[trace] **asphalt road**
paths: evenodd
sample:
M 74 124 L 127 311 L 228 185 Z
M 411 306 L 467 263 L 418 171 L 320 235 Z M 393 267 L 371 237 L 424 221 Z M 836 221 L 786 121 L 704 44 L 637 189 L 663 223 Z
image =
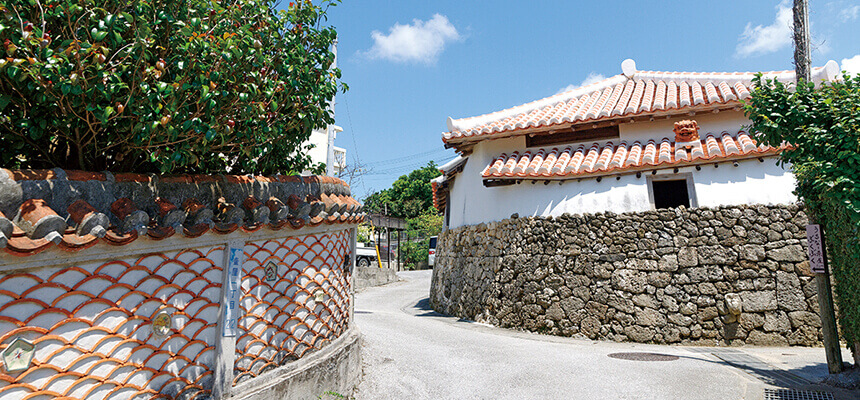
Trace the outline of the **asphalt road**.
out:
M 401 282 L 366 289 L 356 295 L 355 319 L 364 336 L 363 351 L 364 377 L 355 394 L 356 399 L 707 399 L 761 399 L 764 384 L 748 374 L 725 364 L 707 354 L 697 353 L 681 347 L 615 343 L 555 337 L 505 330 L 437 314 L 427 304 L 431 271 L 400 272 Z M 649 352 L 679 356 L 675 361 L 631 361 L 612 358 L 607 355 L 621 352 Z

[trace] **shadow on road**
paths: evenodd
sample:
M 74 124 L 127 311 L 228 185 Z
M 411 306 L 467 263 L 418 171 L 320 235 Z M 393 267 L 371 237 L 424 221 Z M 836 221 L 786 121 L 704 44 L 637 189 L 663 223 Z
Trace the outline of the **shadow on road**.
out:
M 443 314 L 439 313 L 432 309 L 429 303 L 429 297 L 419 300 L 412 308 L 416 311 L 413 315 L 420 317 L 448 317 L 448 315 Z

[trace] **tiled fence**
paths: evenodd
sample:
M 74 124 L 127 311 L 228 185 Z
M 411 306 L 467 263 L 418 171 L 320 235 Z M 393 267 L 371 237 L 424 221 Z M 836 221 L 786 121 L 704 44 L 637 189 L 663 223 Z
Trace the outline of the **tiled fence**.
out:
M 350 282 L 343 268 L 348 249 L 346 230 L 334 233 L 297 237 L 246 244 L 242 293 L 239 307 L 241 316 L 238 326 L 234 383 L 240 383 L 286 363 L 300 358 L 310 351 L 320 348 L 342 334 L 348 328 L 349 294 Z M 267 278 L 265 267 L 270 263 L 278 265 L 277 273 Z
M 34 346 L 32 362 L 23 371 L 0 370 L 0 399 L 191 399 L 210 397 L 217 381 L 236 384 L 297 359 L 339 337 L 349 328 L 350 272 L 345 266 L 349 248 L 349 230 L 341 226 L 310 234 L 249 241 L 244 241 L 240 299 L 236 317 L 238 321 L 235 348 L 217 348 L 223 329 L 227 253 L 229 243 L 181 250 L 115 256 L 108 260 L 79 262 L 69 252 L 56 259 L 56 264 L 24 269 L 6 268 L 0 272 L 0 352 L 12 357 L 23 356 L 5 351 L 15 339 L 24 339 Z M 216 366 L 225 353 L 235 351 L 235 365 L 231 376 L 216 377 Z M 166 314 L 169 318 L 165 331 L 153 328 L 153 321 Z

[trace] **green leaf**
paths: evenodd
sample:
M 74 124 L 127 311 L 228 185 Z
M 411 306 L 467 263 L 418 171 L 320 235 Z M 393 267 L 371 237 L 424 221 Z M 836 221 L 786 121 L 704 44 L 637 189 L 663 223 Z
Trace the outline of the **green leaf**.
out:
M 106 37 L 107 33 L 106 31 L 97 30 L 97 28 L 92 28 L 91 33 L 93 41 L 98 42 L 102 41 L 102 40 Z

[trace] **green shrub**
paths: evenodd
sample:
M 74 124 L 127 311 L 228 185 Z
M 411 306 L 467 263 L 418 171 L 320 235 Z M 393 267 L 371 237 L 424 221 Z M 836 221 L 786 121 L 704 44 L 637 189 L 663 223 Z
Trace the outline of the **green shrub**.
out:
M 401 244 L 401 252 L 404 264 L 407 269 L 411 269 L 423 262 L 427 263 L 429 255 L 429 239 L 423 239 L 425 240 L 413 241 L 406 241 Z
M 810 82 L 797 85 L 786 85 L 774 80 L 762 80 L 760 76 L 754 80 L 755 88 L 745 107 L 746 113 L 753 123 L 752 127 L 762 142 L 777 147 L 786 141 L 794 146 L 782 152 L 781 159 L 791 165 L 797 180 L 796 194 L 805 201 L 809 215 L 823 226 L 831 261 L 831 270 L 834 280 L 842 336 L 855 348 L 855 355 L 860 355 L 860 284 L 860 244 L 858 240 L 858 225 L 860 221 L 860 75 L 851 76 L 846 74 L 837 82 L 824 82 L 817 87 Z
M 321 26 L 327 7 L 340 0 L 322 0 L 318 6 L 308 1 L 290 4 L 286 10 L 275 11 L 271 0 L 101 0 L 0 0 L 0 38 L 7 58 L 0 60 L 0 163 L 6 167 L 45 168 L 50 167 L 139 172 L 268 173 L 297 171 L 308 167 L 309 159 L 300 147 L 313 129 L 334 122 L 327 106 L 339 88 L 340 71 L 332 68 L 334 55 L 330 49 L 337 35 L 333 27 Z

